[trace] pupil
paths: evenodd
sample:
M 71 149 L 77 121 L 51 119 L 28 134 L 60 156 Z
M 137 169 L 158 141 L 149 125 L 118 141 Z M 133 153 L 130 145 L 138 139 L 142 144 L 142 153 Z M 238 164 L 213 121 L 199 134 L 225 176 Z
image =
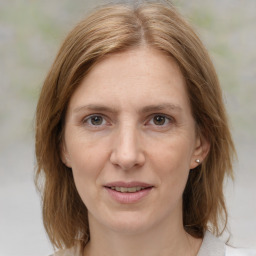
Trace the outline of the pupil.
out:
M 102 117 L 98 116 L 96 116 L 92 118 L 91 123 L 94 125 L 100 125 L 102 122 Z
M 154 123 L 157 125 L 163 125 L 165 122 L 165 117 L 163 116 L 155 116 L 154 119 Z

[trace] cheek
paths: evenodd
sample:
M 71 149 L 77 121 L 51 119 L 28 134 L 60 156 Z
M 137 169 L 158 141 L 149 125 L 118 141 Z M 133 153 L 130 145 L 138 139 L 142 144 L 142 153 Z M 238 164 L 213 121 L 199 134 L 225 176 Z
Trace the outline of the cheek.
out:
M 75 139 L 68 141 L 67 142 L 69 158 L 70 158 L 70 164 L 73 173 L 75 184 L 80 195 L 85 204 L 88 202 L 89 195 L 90 195 L 97 189 L 99 177 L 106 164 L 108 156 L 108 152 L 105 143 L 95 143 L 95 141 L 75 138 Z
M 67 138 L 67 142 L 68 156 L 69 154 L 71 168 L 81 175 L 84 173 L 91 173 L 89 172 L 95 173 L 95 170 L 100 168 L 99 167 L 103 162 L 106 157 L 107 151 L 106 149 L 108 148 L 104 140 L 100 141 L 93 137 L 87 134 L 79 133 L 75 131 L 73 133 L 71 128 L 68 134 L 73 134 L 72 138 Z
M 101 168 L 102 168 L 98 159 L 90 150 L 83 150 L 83 148 L 80 148 L 79 154 L 74 155 L 76 156 L 71 157 L 72 161 L 72 169 L 75 185 L 78 192 L 84 204 L 87 208 L 90 208 L 92 204 L 92 198 L 94 198 L 97 194 L 97 181 Z
M 176 157 L 173 153 L 173 155 L 162 156 L 161 158 L 161 162 L 156 165 L 156 167 L 158 170 L 158 174 L 161 178 L 162 183 L 168 184 L 166 185 L 173 190 L 178 189 L 180 186 L 181 188 L 185 187 L 190 169 L 189 170 L 188 162 L 184 160 L 182 156 Z
M 178 139 L 180 140 L 170 140 L 169 143 L 162 144 L 162 146 L 157 148 L 155 147 L 153 151 L 151 151 L 151 156 L 153 167 L 156 171 L 160 179 L 162 184 L 165 185 L 165 189 L 169 189 L 171 193 L 175 191 L 178 193 L 182 193 L 185 187 L 189 173 L 190 169 L 190 164 L 192 152 L 191 145 L 184 140 Z
M 181 172 L 182 170 L 187 172 L 190 168 L 190 164 L 193 151 L 193 143 L 190 143 L 190 140 L 186 137 L 182 137 L 180 138 L 173 138 L 169 139 L 167 138 L 165 142 L 160 142 L 157 147 L 157 145 L 151 148 L 150 154 L 150 158 L 154 160 L 155 163 L 160 165 L 164 167 L 163 169 L 168 170 L 168 169 L 172 172 Z

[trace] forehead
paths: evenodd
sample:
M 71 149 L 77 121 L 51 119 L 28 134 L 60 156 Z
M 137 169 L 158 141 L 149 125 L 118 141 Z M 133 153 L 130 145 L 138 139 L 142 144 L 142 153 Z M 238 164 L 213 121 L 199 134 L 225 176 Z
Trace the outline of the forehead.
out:
M 152 105 L 159 101 L 159 103 L 169 103 L 175 105 L 183 105 L 183 109 L 189 107 L 187 94 L 185 80 L 176 62 L 170 57 L 160 51 L 150 48 L 144 47 L 109 55 L 94 66 L 84 79 L 71 98 L 70 107 L 74 107 L 85 103 L 92 104 L 105 102 L 112 105 L 121 105 L 129 99 L 128 103 L 138 105 L 143 104 Z
M 91 78 L 99 80 L 104 79 L 108 82 L 119 79 L 121 83 L 124 79 L 122 78 L 128 79 L 132 78 L 138 80 L 147 78 L 150 79 L 159 79 L 167 81 L 171 81 L 175 79 L 184 80 L 184 78 L 177 64 L 174 59 L 161 51 L 150 47 L 142 46 L 142 47 L 133 49 L 126 51 L 107 55 L 98 63 L 97 63 L 87 75 L 84 80 L 90 80 Z

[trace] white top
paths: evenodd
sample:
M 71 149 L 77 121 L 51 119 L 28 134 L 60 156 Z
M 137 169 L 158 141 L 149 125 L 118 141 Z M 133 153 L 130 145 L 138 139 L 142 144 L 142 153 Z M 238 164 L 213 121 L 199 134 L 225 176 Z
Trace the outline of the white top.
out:
M 247 249 L 237 248 L 232 247 L 227 245 L 222 241 L 214 236 L 209 232 L 207 230 L 204 237 L 203 242 L 197 256 L 256 256 L 256 251 Z
M 225 243 L 211 234 L 208 230 L 205 234 L 203 241 L 197 256 L 256 256 L 256 251 L 254 250 L 245 249 L 239 248 L 235 248 L 225 245 Z M 49 255 L 52 256 L 82 256 L 82 251 L 79 245 L 70 249 L 62 250 L 55 253 L 54 255 Z

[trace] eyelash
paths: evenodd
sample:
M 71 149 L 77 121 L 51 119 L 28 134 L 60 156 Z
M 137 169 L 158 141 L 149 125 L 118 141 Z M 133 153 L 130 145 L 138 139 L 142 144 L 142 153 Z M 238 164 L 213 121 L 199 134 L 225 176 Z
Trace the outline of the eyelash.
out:
M 87 117 L 82 120 L 83 124 L 87 124 L 92 127 L 96 128 L 97 127 L 101 127 L 102 125 L 103 124 L 97 125 L 93 125 L 91 122 L 93 118 L 100 117 L 103 121 L 104 122 L 106 123 L 107 122 L 105 117 L 103 115 L 99 114 L 95 114 L 91 115 Z M 104 123 L 103 125 L 105 125 Z
M 171 123 L 174 123 L 174 118 L 164 114 L 152 114 L 148 120 L 145 124 L 149 124 L 160 128 L 165 127 Z M 106 118 L 101 114 L 94 114 L 86 117 L 82 120 L 82 123 L 94 128 L 100 128 L 105 125 L 107 124 Z M 158 125 L 150 122 L 154 122 L 154 118 L 155 118 L 158 117 L 164 118 L 164 124 L 162 125 Z M 96 125 L 92 124 L 92 119 L 97 117 L 101 118 L 103 122 L 103 124 Z M 167 122 L 169 123 L 166 123 Z
M 162 125 L 158 125 L 154 123 L 152 123 L 152 125 L 160 128 L 161 127 L 165 127 L 169 124 L 174 122 L 174 119 L 171 117 L 164 114 L 155 114 L 151 115 L 151 117 L 148 123 L 153 122 L 154 122 L 154 118 L 158 117 L 163 118 L 164 118 L 164 124 Z M 169 123 L 166 123 L 167 122 Z

